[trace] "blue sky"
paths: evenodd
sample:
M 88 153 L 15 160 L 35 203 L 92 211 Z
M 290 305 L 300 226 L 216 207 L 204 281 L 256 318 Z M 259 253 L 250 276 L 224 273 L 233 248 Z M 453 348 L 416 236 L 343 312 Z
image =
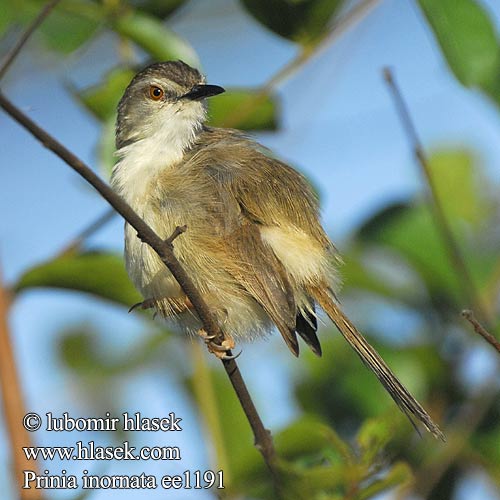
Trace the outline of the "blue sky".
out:
M 382 66 L 392 67 L 405 96 L 426 149 L 446 146 L 470 147 L 477 152 L 493 182 L 500 182 L 500 115 L 495 107 L 478 93 L 462 88 L 451 75 L 418 8 L 409 0 L 385 0 L 364 20 L 303 67 L 301 71 L 276 89 L 283 109 L 280 132 L 259 134 L 257 139 L 308 175 L 321 190 L 324 222 L 332 239 L 342 245 L 352 229 L 375 208 L 419 190 L 420 179 L 381 75 Z M 0 113 L 1 188 L 0 207 L 4 215 L 0 220 L 0 265 L 5 282 L 12 283 L 26 268 L 51 257 L 107 206 L 71 170 L 38 144 L 4 114 Z M 41 413 L 69 411 L 79 417 L 93 411 L 77 383 L 62 367 L 54 351 L 60 330 L 68 325 L 85 322 L 107 335 L 100 342 L 122 353 L 132 349 L 146 332 L 143 323 L 122 310 L 76 294 L 37 290 L 19 297 L 12 310 L 11 327 L 28 409 Z M 116 62 L 116 39 L 106 35 L 83 51 L 81 57 L 64 60 L 45 54 L 35 38 L 6 78 L 3 88 L 12 100 L 84 160 L 95 166 L 94 150 L 100 133 L 95 121 L 77 105 L 65 89 L 65 80 L 82 87 L 98 81 L 100 75 Z M 298 52 L 293 44 L 274 36 L 246 15 L 235 0 L 192 1 L 171 20 L 172 28 L 187 39 L 198 52 L 209 82 L 229 87 L 262 84 Z M 199 445 L 202 435 L 193 409 L 179 390 L 178 381 L 155 367 L 131 374 L 118 388 L 123 410 L 140 411 L 153 416 L 173 411 L 185 418 L 186 430 L 175 437 L 187 457 L 171 469 L 205 468 L 208 464 L 208 453 Z M 274 430 L 288 423 L 296 411 L 285 381 L 297 367 L 297 362 L 277 346 L 278 364 L 272 375 L 277 382 L 269 389 L 269 369 L 262 361 L 262 349 L 271 349 L 269 344 L 246 346 L 240 363 L 252 392 L 268 396 L 257 400 L 265 422 Z M 122 250 L 122 223 L 117 219 L 91 239 L 89 246 Z M 0 424 L 0 488 L 5 492 L 9 457 L 4 428 Z M 73 444 L 74 436 L 36 433 L 37 442 L 42 445 Z M 499 26 L 500 5 L 491 0 L 482 2 Z M 109 491 L 95 494 L 92 499 L 115 498 Z M 115 463 L 112 470 L 119 474 L 127 467 Z M 133 493 L 119 492 L 122 497 L 137 498 Z M 161 489 L 147 497 L 161 498 Z M 211 498 L 198 492 L 192 497 Z M 68 498 L 64 492 L 53 498 Z M 192 498 L 184 493 L 174 498 Z

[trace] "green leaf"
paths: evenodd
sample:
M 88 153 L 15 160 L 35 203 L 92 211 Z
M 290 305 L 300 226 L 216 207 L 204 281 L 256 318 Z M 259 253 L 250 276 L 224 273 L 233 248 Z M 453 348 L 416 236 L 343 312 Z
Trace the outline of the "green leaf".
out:
M 132 69 L 126 68 L 116 68 L 107 73 L 102 82 L 98 84 L 75 94 L 82 104 L 97 118 L 101 121 L 107 120 L 115 115 L 117 106 L 126 88 L 136 73 Z
M 114 153 L 116 149 L 115 144 L 115 117 L 113 116 L 105 122 L 102 127 L 98 145 L 97 148 L 97 155 L 101 171 L 106 178 L 110 178 L 112 171 L 117 159 Z
M 364 262 L 363 254 L 360 250 L 355 248 L 353 244 L 348 253 L 343 256 L 343 264 L 341 268 L 341 272 L 344 284 L 343 289 L 345 290 L 354 289 L 366 292 L 392 300 L 409 304 L 414 297 L 414 288 L 409 289 L 406 285 L 398 283 L 393 283 L 385 279 L 383 275 L 375 269 L 372 269 L 371 262 Z M 367 252 L 366 247 L 363 251 Z
M 384 228 L 408 213 L 412 211 L 412 206 L 407 202 L 395 202 L 389 204 L 376 212 L 357 229 L 357 237 L 366 242 L 372 241 L 376 241 L 379 231 L 384 229 Z
M 144 13 L 136 12 L 131 12 L 120 17 L 114 22 L 113 27 L 117 33 L 131 40 L 144 50 L 154 59 L 159 61 L 174 60 L 179 59 L 192 66 L 199 66 L 199 60 L 194 50 L 187 42 L 165 26 L 157 19 Z
M 449 66 L 459 81 L 466 86 L 477 86 L 484 89 L 492 84 L 500 74 L 500 50 L 493 22 L 484 8 L 474 0 L 419 0 L 420 5 L 434 33 Z
M 275 441 L 279 456 L 288 460 L 297 460 L 309 454 L 316 454 L 326 448 L 332 448 L 343 461 L 354 462 L 354 456 L 352 451 L 346 443 L 342 441 L 335 431 L 317 418 L 309 417 L 304 417 L 291 425 L 276 436 Z
M 138 10 L 144 12 L 161 19 L 164 19 L 169 16 L 173 13 L 182 5 L 187 2 L 184 0 L 129 0 L 129 4 L 134 7 Z
M 0 38 L 5 34 L 9 26 L 15 19 L 14 10 L 12 5 L 8 1 L 4 0 L 2 7 L 0 9 Z
M 448 254 L 441 235 L 438 231 L 429 208 L 422 205 L 415 205 L 411 210 L 401 214 L 397 217 L 387 221 L 385 225 L 380 227 L 377 233 L 372 241 L 377 244 L 388 247 L 407 262 L 418 273 L 425 283 L 431 297 L 435 300 L 447 300 L 452 296 L 457 302 L 461 299 L 456 273 L 450 262 Z
M 213 126 L 226 126 L 229 120 L 231 127 L 239 128 L 241 130 L 275 130 L 277 127 L 277 106 L 275 97 L 268 95 L 261 95 L 259 91 L 247 89 L 231 89 L 226 92 L 208 101 L 209 111 L 209 124 Z
M 103 335 L 92 330 L 90 326 L 83 325 L 75 327 L 64 332 L 59 339 L 58 349 L 60 358 L 67 368 L 82 375 L 99 376 L 113 376 L 120 375 L 145 366 L 160 355 L 165 354 L 160 350 L 169 338 L 168 332 L 163 331 L 150 335 L 144 335 L 139 344 L 134 345 L 132 349 L 117 354 L 115 350 L 108 352 L 102 342 Z
M 127 275 L 122 257 L 109 253 L 88 252 L 79 254 L 63 256 L 34 267 L 21 276 L 14 288 L 17 293 L 25 290 L 37 287 L 59 288 L 83 292 L 124 305 L 128 307 L 142 300 L 139 294 L 134 288 Z
M 434 304 L 454 308 L 463 307 L 463 295 L 460 289 L 461 284 L 443 237 L 438 227 L 431 207 L 419 199 L 413 205 L 403 204 L 394 204 L 376 214 L 358 230 L 357 236 L 359 245 L 369 243 L 372 248 L 380 248 L 394 252 L 395 262 L 406 263 L 409 270 L 416 272 L 428 291 L 427 295 Z M 429 159 L 430 173 L 447 220 L 466 260 L 468 267 L 478 285 L 486 284 L 495 266 L 496 254 L 485 245 L 480 244 L 481 232 L 496 209 L 488 196 L 489 192 L 473 155 L 463 150 L 451 151 L 445 150 L 433 154 Z M 490 232 L 485 241 L 491 241 Z
M 357 440 L 362 456 L 363 462 L 369 465 L 375 461 L 378 455 L 382 452 L 384 447 L 389 443 L 392 437 L 392 430 L 386 420 L 380 418 L 376 419 L 368 419 L 363 424 L 357 435 Z
M 400 462 L 395 463 L 384 477 L 375 481 L 364 489 L 357 498 L 360 500 L 366 500 L 371 499 L 383 492 L 398 485 L 410 485 L 413 480 L 413 474 L 411 468 L 406 463 Z
M 327 32 L 332 18 L 344 1 L 341 0 L 241 0 L 247 11 L 261 23 L 282 37 L 307 45 L 315 41 Z
M 447 217 L 451 220 L 458 218 L 462 219 L 472 224 L 476 224 L 487 218 L 488 212 L 484 193 L 481 189 L 483 182 L 472 155 L 468 150 L 445 150 L 434 153 L 430 158 L 429 165 L 438 196 Z
M 41 25 L 39 29 L 50 48 L 66 54 L 73 52 L 93 37 L 96 31 L 103 23 L 103 14 L 102 20 L 88 15 L 86 2 L 74 0 L 67 5 L 61 4 L 58 8 L 54 9 Z

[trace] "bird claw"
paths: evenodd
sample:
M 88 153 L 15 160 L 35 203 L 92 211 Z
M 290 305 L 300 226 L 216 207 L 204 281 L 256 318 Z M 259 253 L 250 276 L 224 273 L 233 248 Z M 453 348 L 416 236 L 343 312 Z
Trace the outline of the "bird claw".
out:
M 212 341 L 217 336 L 213 335 L 209 335 L 202 329 L 198 330 L 198 334 L 204 341 L 206 345 L 209 352 L 213 354 L 218 358 L 222 360 L 228 360 L 235 359 L 241 354 L 241 350 L 237 355 L 228 355 L 227 353 L 234 349 L 235 345 L 234 339 L 230 338 L 225 339 L 220 345 Z
M 143 310 L 149 309 L 154 307 L 156 302 L 154 298 L 148 298 L 150 299 L 145 299 L 144 301 L 136 303 L 129 308 L 128 313 L 130 313 L 139 307 L 142 311 Z
M 197 333 L 205 342 L 208 342 L 214 339 L 215 337 L 215 335 L 208 335 L 204 329 L 200 329 Z
M 233 355 L 228 355 L 224 354 L 220 356 L 216 356 L 220 359 L 224 361 L 225 360 L 234 360 L 238 358 L 242 353 L 242 350 L 240 350 L 237 354 Z

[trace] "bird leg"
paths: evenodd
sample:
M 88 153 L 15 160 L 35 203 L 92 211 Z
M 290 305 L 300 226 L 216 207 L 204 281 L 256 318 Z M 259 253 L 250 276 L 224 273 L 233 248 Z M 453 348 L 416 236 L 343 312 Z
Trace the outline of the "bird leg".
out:
M 235 342 L 233 338 L 228 336 L 223 340 L 221 344 L 214 342 L 215 336 L 213 335 L 208 335 L 204 329 L 200 329 L 197 333 L 204 341 L 206 345 L 209 352 L 213 354 L 218 358 L 222 360 L 236 359 L 241 353 L 241 352 L 236 355 L 228 355 L 227 353 L 231 351 L 236 346 Z
M 129 313 L 136 309 L 136 308 L 140 308 L 142 310 L 146 310 L 154 307 L 157 301 L 153 298 L 149 298 L 141 302 L 139 302 L 131 306 L 128 311 Z
M 151 298 L 146 299 L 142 302 L 136 303 L 129 309 L 129 313 L 138 308 L 144 310 L 152 308 L 156 308 L 158 313 L 159 311 L 163 317 L 171 317 L 176 315 L 194 309 L 190 301 L 187 297 L 166 297 L 161 299 Z M 165 302 L 169 306 L 165 307 Z

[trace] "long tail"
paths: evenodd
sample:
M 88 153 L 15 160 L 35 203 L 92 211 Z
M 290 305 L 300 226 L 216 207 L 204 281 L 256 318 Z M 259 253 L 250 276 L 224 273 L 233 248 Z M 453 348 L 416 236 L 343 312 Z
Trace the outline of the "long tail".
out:
M 397 378 L 381 357 L 344 314 L 326 290 L 326 288 L 312 287 L 308 290 L 333 322 L 346 340 L 359 356 L 363 362 L 376 376 L 386 389 L 398 406 L 415 426 L 411 416 L 414 415 L 435 437 L 445 441 L 444 435 L 425 410 Z

